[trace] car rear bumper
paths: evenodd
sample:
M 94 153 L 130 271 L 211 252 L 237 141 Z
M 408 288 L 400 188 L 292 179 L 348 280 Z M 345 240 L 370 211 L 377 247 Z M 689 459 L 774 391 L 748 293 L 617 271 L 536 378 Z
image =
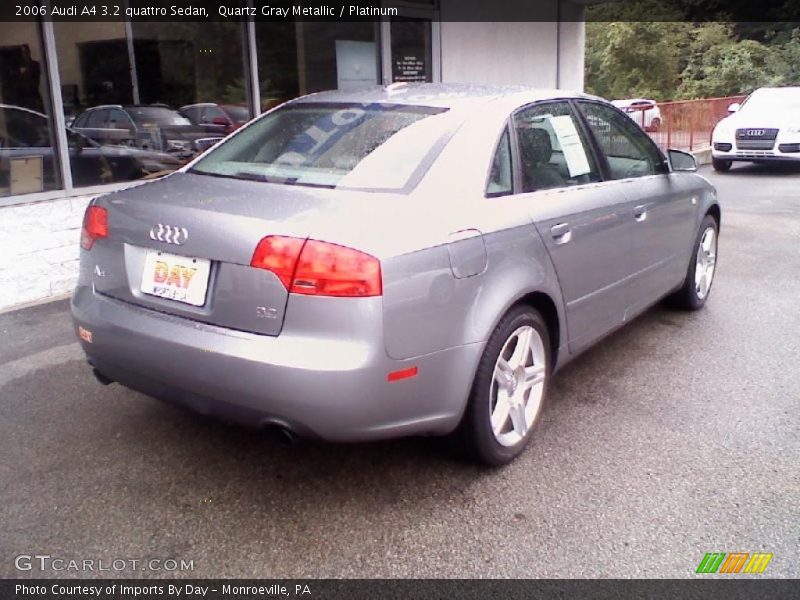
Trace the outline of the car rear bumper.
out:
M 75 326 L 91 332 L 91 342 L 80 340 L 88 360 L 104 376 L 143 393 L 237 423 L 258 427 L 274 425 L 285 427 L 299 435 L 340 442 L 373 440 L 419 434 L 440 435 L 452 431 L 460 421 L 482 344 L 457 347 L 407 360 L 389 359 L 381 338 L 371 341 L 315 337 L 285 328 L 281 336 L 273 337 L 230 330 L 155 311 L 95 293 L 89 286 L 78 286 L 71 302 Z M 415 377 L 388 382 L 387 374 L 416 366 L 419 372 Z

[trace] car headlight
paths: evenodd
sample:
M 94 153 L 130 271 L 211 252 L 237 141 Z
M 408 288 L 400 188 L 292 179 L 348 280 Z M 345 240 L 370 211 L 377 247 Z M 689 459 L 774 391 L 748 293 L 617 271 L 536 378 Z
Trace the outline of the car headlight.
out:
M 789 127 L 785 130 L 789 133 L 793 133 L 796 134 L 800 133 L 800 126 L 791 126 L 793 127 Z
M 726 125 L 718 125 L 714 130 L 712 136 L 713 139 L 725 139 L 733 137 L 734 132 L 733 128 Z

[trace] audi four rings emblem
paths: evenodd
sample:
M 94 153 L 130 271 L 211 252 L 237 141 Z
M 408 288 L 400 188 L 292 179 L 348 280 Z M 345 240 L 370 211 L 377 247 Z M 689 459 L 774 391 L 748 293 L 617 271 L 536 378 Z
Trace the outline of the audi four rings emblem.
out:
M 765 134 L 765 130 L 761 129 L 750 129 L 752 130 L 747 130 L 747 135 L 750 137 L 760 137 L 764 135 Z
M 150 239 L 158 241 L 178 245 L 182 244 L 188 239 L 189 235 L 186 228 L 168 225 L 159 224 L 150 229 Z

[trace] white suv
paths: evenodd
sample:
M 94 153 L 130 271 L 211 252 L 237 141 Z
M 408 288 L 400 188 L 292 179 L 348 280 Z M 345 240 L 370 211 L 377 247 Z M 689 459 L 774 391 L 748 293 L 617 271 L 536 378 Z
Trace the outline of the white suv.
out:
M 735 103 L 729 106 L 730 115 L 719 122 L 712 133 L 712 158 L 713 168 L 717 171 L 728 171 L 734 161 L 764 162 L 771 161 L 800 161 L 800 87 L 784 87 L 780 88 L 761 88 L 752 93 L 741 105 Z

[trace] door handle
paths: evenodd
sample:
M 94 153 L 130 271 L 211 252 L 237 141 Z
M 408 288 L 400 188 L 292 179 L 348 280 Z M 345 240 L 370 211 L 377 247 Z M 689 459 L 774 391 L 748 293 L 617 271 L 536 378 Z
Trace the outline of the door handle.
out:
M 569 223 L 560 223 L 551 227 L 550 231 L 553 238 L 557 244 L 563 244 L 569 242 L 572 234 Z
M 648 205 L 639 205 L 634 208 L 634 217 L 637 222 L 641 222 L 645 221 L 647 217 L 647 213 Z

